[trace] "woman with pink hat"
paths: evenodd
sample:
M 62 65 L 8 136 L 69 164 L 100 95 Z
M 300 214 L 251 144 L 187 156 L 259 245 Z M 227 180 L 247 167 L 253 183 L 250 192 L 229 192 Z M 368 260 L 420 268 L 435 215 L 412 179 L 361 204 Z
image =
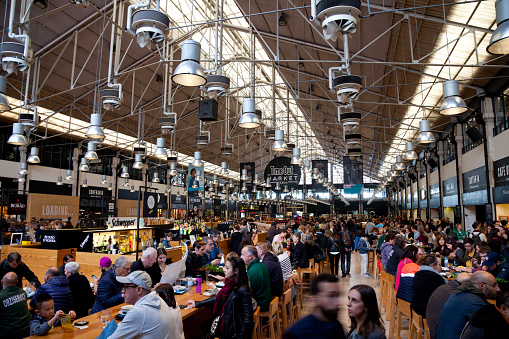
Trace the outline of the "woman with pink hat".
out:
M 101 278 L 100 276 L 99 280 L 94 274 L 92 277 L 94 284 L 94 292 L 96 295 L 97 291 L 97 286 L 99 281 L 107 271 L 111 269 L 112 265 L 112 262 L 110 258 L 105 256 L 100 259 Z

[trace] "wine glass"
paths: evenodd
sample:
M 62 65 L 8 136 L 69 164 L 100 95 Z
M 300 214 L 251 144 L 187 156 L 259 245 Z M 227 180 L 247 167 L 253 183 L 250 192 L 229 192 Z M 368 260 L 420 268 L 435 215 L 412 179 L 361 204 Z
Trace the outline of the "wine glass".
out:
M 102 310 L 100 314 L 100 320 L 103 325 L 102 329 L 103 328 L 105 328 L 110 321 L 111 320 L 111 316 L 112 312 L 111 309 L 105 309 L 107 310 Z

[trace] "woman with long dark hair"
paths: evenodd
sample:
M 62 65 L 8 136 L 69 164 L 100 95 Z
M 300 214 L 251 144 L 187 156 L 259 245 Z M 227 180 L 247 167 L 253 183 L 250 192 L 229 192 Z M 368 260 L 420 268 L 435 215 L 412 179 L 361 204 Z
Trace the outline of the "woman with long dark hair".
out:
M 237 253 L 240 257 L 242 248 L 247 245 L 254 245 L 252 240 L 253 236 L 253 233 L 249 232 L 248 232 L 244 234 L 243 234 L 241 243 L 239 244 Z
M 252 338 L 253 326 L 253 308 L 249 283 L 244 261 L 239 258 L 231 258 L 226 261 L 224 268 L 225 278 L 225 286 L 220 290 L 216 296 L 201 302 L 196 302 L 192 300 L 188 301 L 186 305 L 193 307 L 200 307 L 213 306 L 213 319 L 217 326 L 212 336 L 224 339 L 236 338 L 241 339 Z
M 450 252 L 450 251 L 446 245 L 446 237 L 442 234 L 437 234 L 435 238 L 435 243 L 434 241 L 435 248 L 431 251 L 434 253 L 438 254 L 442 256 L 448 256 Z
M 407 245 L 409 246 L 406 246 L 399 260 L 397 271 L 395 278 L 395 287 L 396 291 L 398 290 L 400 277 L 401 277 L 401 272 L 404 266 L 409 263 L 414 263 L 417 261 L 417 257 L 418 249 L 416 246 L 412 245 Z
M 349 339 L 385 339 L 385 329 L 379 312 L 375 290 L 371 287 L 366 285 L 355 285 L 349 291 L 347 307 L 348 307 L 348 314 L 351 320 L 350 330 L 346 337 Z

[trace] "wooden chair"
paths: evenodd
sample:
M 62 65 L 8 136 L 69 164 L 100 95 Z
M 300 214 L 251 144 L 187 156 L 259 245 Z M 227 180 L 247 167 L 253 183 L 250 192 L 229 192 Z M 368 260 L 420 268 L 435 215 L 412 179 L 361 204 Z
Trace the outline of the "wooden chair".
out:
M 373 250 L 369 250 L 368 253 L 368 264 L 367 266 L 368 270 L 368 274 L 370 271 L 374 271 L 375 256 L 376 252 Z M 371 270 L 370 268 L 371 266 Z
M 389 323 L 389 334 L 388 338 L 392 339 L 396 330 L 396 314 L 397 306 L 396 295 L 397 293 L 394 287 L 395 281 L 395 277 L 389 274 L 387 278 L 389 280 L 388 287 L 388 297 L 386 305 L 386 319 Z
M 427 322 L 426 319 L 423 319 L 424 333 L 424 339 L 431 339 L 430 330 Z
M 308 289 L 310 288 L 313 277 L 317 275 L 318 267 L 318 265 L 315 265 L 314 260 L 312 257 L 310 260 L 309 258 L 309 267 L 307 268 L 298 268 L 299 276 L 299 277 L 301 281 L 301 289 L 303 288 Z
M 417 339 L 421 339 L 424 333 L 423 320 L 422 316 L 418 315 L 413 309 L 412 312 L 412 317 L 410 329 L 409 334 L 409 339 L 413 339 L 415 334 L 417 335 Z
M 281 331 L 279 315 L 278 309 L 279 307 L 279 297 L 274 297 L 271 302 L 269 306 L 269 310 L 265 312 L 259 312 L 259 319 L 261 327 L 261 334 L 263 334 L 263 330 L 264 326 L 262 320 L 264 318 L 268 318 L 269 323 L 267 327 L 268 329 L 268 337 L 264 337 L 260 336 L 260 338 L 266 338 L 275 339 L 281 337 Z
M 401 339 L 401 333 L 404 328 L 402 326 L 402 317 L 405 316 L 407 317 L 409 321 L 409 325 L 408 329 L 410 333 L 410 331 L 412 324 L 412 312 L 410 303 L 399 298 L 397 298 L 397 302 L 396 319 L 395 318 L 396 324 L 396 339 Z
M 253 335 L 253 339 L 259 339 L 261 334 L 260 321 L 260 316 L 259 318 L 260 310 L 260 306 L 259 308 L 258 306 L 253 315 L 254 320 Z
M 293 304 L 293 299 L 292 302 L 291 307 L 292 311 L 291 312 L 292 322 L 295 322 L 299 320 L 299 307 L 298 305 L 299 299 L 300 297 L 301 304 L 301 308 L 303 307 L 302 302 L 302 296 L 301 298 L 302 293 L 302 289 L 300 289 L 296 304 Z
M 380 271 L 378 263 L 381 258 L 378 254 L 376 256 L 374 268 L 374 282 L 375 286 L 379 285 L 381 281 L 381 271 Z
M 286 329 L 289 325 L 289 324 L 293 323 L 293 320 L 291 307 L 289 307 L 290 303 L 291 303 L 292 289 L 288 289 L 288 290 L 284 292 L 279 302 L 279 312 L 281 321 L 282 329 Z
M 385 307 L 386 317 L 387 318 L 388 311 L 387 310 L 389 301 L 390 287 L 390 281 L 389 277 L 390 275 L 384 271 L 380 272 L 381 277 L 379 293 L 379 312 L 382 313 L 382 308 Z

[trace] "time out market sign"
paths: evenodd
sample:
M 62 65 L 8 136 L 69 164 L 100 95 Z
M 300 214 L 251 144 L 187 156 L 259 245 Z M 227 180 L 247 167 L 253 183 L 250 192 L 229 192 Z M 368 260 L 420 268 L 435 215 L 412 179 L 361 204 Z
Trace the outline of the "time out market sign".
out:
M 297 189 L 300 181 L 301 175 L 301 170 L 299 165 L 291 164 L 291 158 L 287 157 L 276 157 L 268 163 L 266 167 L 264 172 L 264 176 L 265 180 L 270 180 L 271 185 L 273 190 L 278 182 L 283 190 L 284 185 L 288 185 L 288 189 L 294 188 Z

